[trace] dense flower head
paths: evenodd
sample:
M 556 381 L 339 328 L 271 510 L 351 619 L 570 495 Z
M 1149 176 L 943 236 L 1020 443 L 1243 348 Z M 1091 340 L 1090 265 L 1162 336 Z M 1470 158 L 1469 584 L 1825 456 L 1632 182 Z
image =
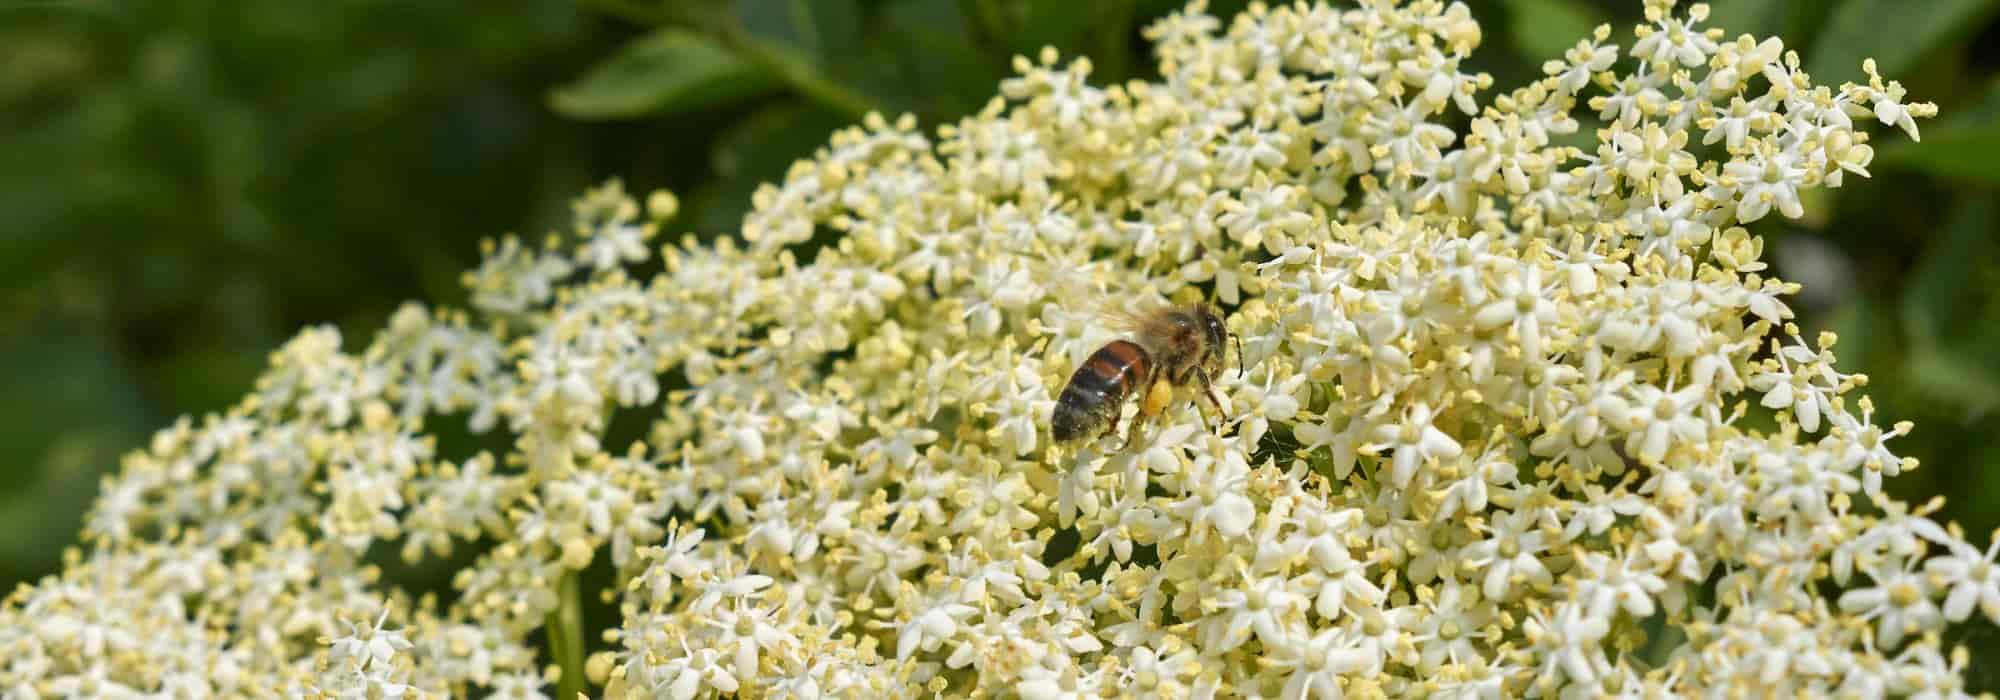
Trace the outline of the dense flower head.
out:
M 1152 26 L 1161 80 L 1096 87 L 1087 60 L 1023 59 L 985 110 L 934 132 L 872 116 L 758 191 L 739 236 L 654 244 L 678 205 L 666 192 L 637 201 L 614 182 L 579 199 L 571 232 L 493 243 L 467 279 L 470 311 L 404 307 L 372 341 L 350 350 L 333 328 L 311 328 L 276 352 L 252 394 L 230 411 L 164 429 L 110 478 L 63 573 L 15 592 L 0 611 L 0 696 L 135 695 L 547 696 L 557 674 L 529 643 L 561 617 L 577 571 L 608 561 L 617 613 L 586 667 L 606 697 L 1251 697 L 1956 696 L 1967 655 L 1943 643 L 1948 626 L 1980 615 L 2000 623 L 2000 564 L 1957 529 L 1885 494 L 1882 480 L 1918 466 L 1894 451 L 1909 423 L 1885 424 L 1833 356 L 1834 336 L 1801 331 L 1748 223 L 1803 215 L 1807 191 L 1869 174 L 1871 123 L 1908 133 L 1935 111 L 1868 69 L 1869 84 L 1815 85 L 1783 43 L 1706 28 L 1707 7 L 1654 0 L 1629 38 L 1598 27 L 1526 85 L 1502 92 L 1463 65 L 1483 35 L 1464 3 L 1259 6 L 1227 22 L 1194 5 Z M 1046 425 L 1069 372 L 1117 333 L 1105 315 L 1202 300 L 1217 302 L 1241 346 L 1215 384 L 1223 412 L 1207 416 L 1190 388 L 1136 438 L 1053 444 Z M 471 549 L 448 602 L 388 585 L 365 557 L 382 546 L 415 563 Z M 443 420 L 509 438 L 497 452 L 451 453 L 431 432 Z

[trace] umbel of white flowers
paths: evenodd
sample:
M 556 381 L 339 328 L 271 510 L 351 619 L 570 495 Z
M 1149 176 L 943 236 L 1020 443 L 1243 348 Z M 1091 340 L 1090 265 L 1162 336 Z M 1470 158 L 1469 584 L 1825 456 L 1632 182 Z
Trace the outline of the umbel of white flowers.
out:
M 1225 24 L 1196 4 L 1152 26 L 1161 81 L 1091 86 L 1088 61 L 1024 60 L 985 110 L 930 133 L 872 116 L 757 193 L 739 236 L 651 247 L 675 198 L 631 199 L 614 183 L 579 200 L 574 229 L 537 245 L 504 239 L 468 277 L 472 311 L 404 307 L 372 341 L 348 351 L 332 328 L 309 329 L 275 353 L 254 391 L 232 410 L 166 428 L 109 478 L 63 573 L 14 592 L 0 611 L 0 696 L 547 696 L 559 687 L 612 697 L 1252 697 L 1959 696 L 1967 654 L 1940 641 L 1946 627 L 1976 614 L 2000 621 L 2000 570 L 1959 531 L 1883 494 L 1882 480 L 1917 466 L 1892 448 L 1909 423 L 1886 428 L 1830 353 L 1834 337 L 1802 338 L 1747 222 L 1803 215 L 1801 192 L 1867 174 L 1874 122 L 1908 132 L 1936 111 L 1868 70 L 1868 85 L 1815 86 L 1783 43 L 1702 27 L 1707 8 L 1653 0 L 1629 41 L 1602 27 L 1510 92 L 1461 67 L 1483 34 L 1464 4 L 1429 1 L 1255 8 Z M 1185 399 L 1130 449 L 1049 443 L 1050 398 L 1087 354 L 1114 337 L 1101 312 L 1213 297 L 1242 343 L 1243 368 L 1217 381 L 1231 421 L 1212 431 Z M 445 602 L 386 583 L 362 555 L 386 545 L 417 563 L 473 548 Z M 445 454 L 428 431 L 442 419 L 511 437 L 503 453 Z M 600 638 L 585 638 L 576 611 L 585 592 L 616 604 Z M 651 426 L 632 444 L 604 444 L 614 415 Z M 607 561 L 615 589 L 579 592 L 577 571 Z M 797 247 L 825 231 L 838 240 L 802 261 Z M 1748 411 L 1776 416 L 1772 431 L 1746 427 Z

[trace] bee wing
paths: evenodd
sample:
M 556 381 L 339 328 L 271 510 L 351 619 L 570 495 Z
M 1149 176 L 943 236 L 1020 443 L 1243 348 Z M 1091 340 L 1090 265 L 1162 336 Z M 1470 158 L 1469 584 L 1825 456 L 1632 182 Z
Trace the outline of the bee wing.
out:
M 1138 344 L 1158 359 L 1161 352 L 1169 350 L 1168 339 L 1175 336 L 1173 321 L 1175 307 L 1163 301 L 1155 300 L 1143 300 L 1122 305 L 1106 305 L 1104 313 L 1106 327 L 1115 330 L 1120 336 Z
M 1100 321 L 1105 327 L 1122 335 L 1132 335 L 1146 327 L 1148 315 L 1154 310 L 1149 306 L 1125 304 L 1120 304 L 1115 301 L 1107 299 L 1097 308 Z
M 1072 318 L 1080 316 L 1096 327 L 1122 335 L 1136 328 L 1142 314 L 1140 308 L 1134 308 L 1131 295 L 1118 293 L 1105 287 L 1100 283 L 1092 287 L 1076 286 L 1058 294 L 1058 298 L 1065 298 L 1070 301 L 1057 301 L 1058 305 Z

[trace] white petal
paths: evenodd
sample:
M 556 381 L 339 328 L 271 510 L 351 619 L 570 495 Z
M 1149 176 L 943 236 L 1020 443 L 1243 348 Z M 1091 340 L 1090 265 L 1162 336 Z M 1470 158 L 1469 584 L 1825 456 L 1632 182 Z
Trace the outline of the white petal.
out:
M 1795 407 L 1794 411 L 1799 421 L 1799 427 L 1808 432 L 1814 432 L 1818 430 L 1820 423 L 1820 409 L 1817 397 L 1808 392 L 1800 398 Z
M 1422 434 L 1422 445 L 1424 454 L 1431 457 L 1446 458 L 1456 457 L 1461 454 L 1462 450 L 1461 446 L 1447 434 L 1434 427 L 1427 427 Z
M 1344 593 L 1344 587 L 1337 581 L 1330 580 L 1323 584 L 1317 597 L 1315 610 L 1321 617 L 1330 620 L 1336 619 L 1341 611 Z
M 1506 324 L 1515 318 L 1515 308 L 1513 303 L 1509 298 L 1487 304 L 1477 311 L 1474 317 L 1475 325 L 1482 330 L 1489 330 Z
M 1483 582 L 1482 591 L 1489 600 L 1504 600 L 1506 596 L 1508 585 L 1507 577 L 1508 573 L 1507 567 L 1503 564 L 1495 562 L 1488 570 Z
M 1970 585 L 1960 585 L 1953 588 L 1947 596 L 1943 609 L 1945 617 L 1954 622 L 1964 621 L 1970 614 L 1979 596 L 1977 587 Z
M 1403 446 L 1396 450 L 1393 458 L 1392 483 L 1398 488 L 1403 488 L 1408 486 L 1422 460 L 1417 446 Z
M 1841 609 L 1848 612 L 1858 612 L 1880 607 L 1886 600 L 1886 594 L 1883 588 L 1866 588 L 1853 590 L 1842 594 L 1838 600 L 1838 604 Z
M 1255 507 L 1249 500 L 1237 493 L 1231 492 L 1220 495 L 1210 510 L 1214 525 L 1219 532 L 1230 537 L 1241 537 L 1251 528 L 1255 514 Z

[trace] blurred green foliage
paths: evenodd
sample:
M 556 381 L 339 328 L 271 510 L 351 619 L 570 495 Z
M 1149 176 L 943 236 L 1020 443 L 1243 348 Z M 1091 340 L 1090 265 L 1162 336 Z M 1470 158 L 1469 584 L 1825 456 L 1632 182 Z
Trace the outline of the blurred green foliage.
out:
M 709 235 L 733 230 L 754 188 L 868 110 L 914 114 L 933 127 L 982 107 L 1015 57 L 1047 45 L 1092 58 L 1100 84 L 1152 75 L 1139 27 L 1179 6 L 1170 0 L 618 0 L 414 3 L 390 1 L 34 0 L 0 4 L 0 390 L 0 471 L 0 586 L 54 571 L 103 472 L 175 415 L 220 409 L 244 393 L 269 350 L 306 323 L 338 322 L 358 343 L 404 298 L 459 304 L 458 272 L 475 261 L 477 238 L 513 230 L 535 233 L 564 221 L 567 199 L 601 177 L 622 176 L 637 190 L 670 186 L 685 197 L 684 227 Z M 1926 467 L 1893 483 L 1902 497 L 1951 496 L 1941 516 L 1964 523 L 1977 543 L 2000 522 L 2000 443 L 1983 439 L 2000 431 L 2000 103 L 2000 0 L 1720 0 L 1712 21 L 1732 33 L 1780 34 L 1822 83 L 1859 78 L 1864 55 L 1945 115 L 1925 124 L 1922 143 L 1883 132 L 1873 177 L 1822 196 L 1804 221 L 1762 220 L 1779 275 L 1808 284 L 1795 306 L 1806 329 L 1838 329 L 1843 366 L 1868 372 L 1880 416 L 1919 424 L 1899 446 Z M 1561 0 L 1472 0 L 1488 39 L 1475 61 L 1503 86 L 1520 83 L 1598 24 L 1636 22 L 1640 4 Z M 1217 1 L 1211 11 L 1227 16 L 1242 4 Z

